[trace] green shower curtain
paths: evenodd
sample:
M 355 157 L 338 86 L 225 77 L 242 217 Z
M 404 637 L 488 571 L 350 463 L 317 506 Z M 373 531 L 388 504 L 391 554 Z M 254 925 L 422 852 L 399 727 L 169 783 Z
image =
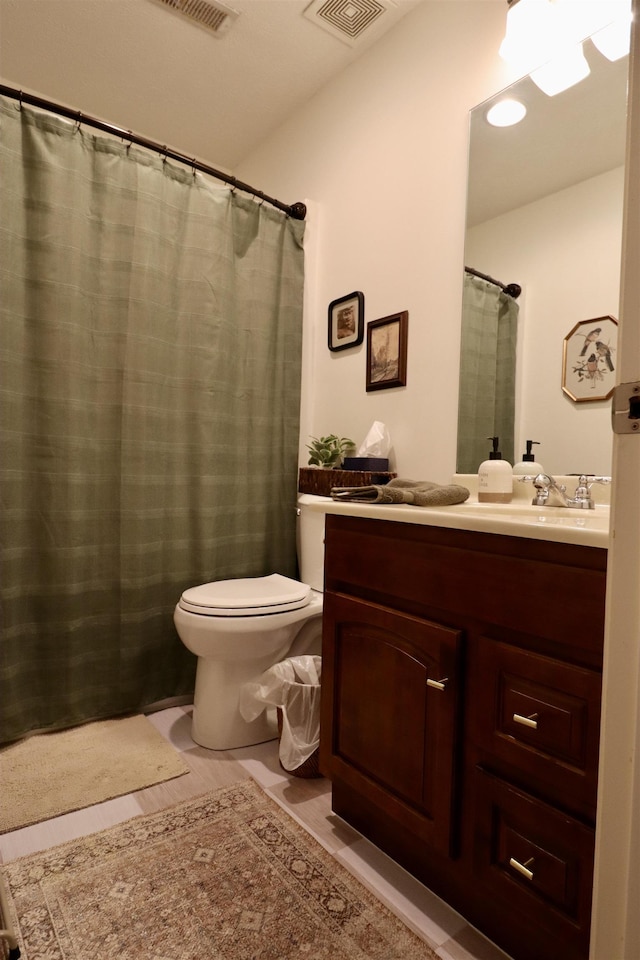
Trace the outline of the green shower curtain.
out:
M 457 472 L 473 474 L 477 473 L 478 467 L 488 456 L 491 446 L 488 437 L 499 436 L 503 458 L 513 464 L 514 448 L 516 346 L 519 307 L 516 301 L 495 284 L 466 272 L 464 272 L 458 425 Z
M 193 690 L 195 659 L 176 638 L 172 610 L 183 589 L 206 580 L 278 573 L 295 576 L 295 510 L 300 386 L 304 224 L 221 186 L 205 176 L 114 138 L 93 135 L 80 125 L 0 97 L 1 494 L 2 520 L 2 642 L 0 652 L 0 741 L 9 741 L 35 729 L 55 729 L 134 710 Z

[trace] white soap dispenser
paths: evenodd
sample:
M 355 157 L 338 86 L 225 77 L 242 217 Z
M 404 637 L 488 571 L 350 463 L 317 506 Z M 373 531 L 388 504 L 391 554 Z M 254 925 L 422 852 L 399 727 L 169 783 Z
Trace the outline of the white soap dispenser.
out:
M 484 461 L 478 469 L 478 501 L 490 503 L 510 503 L 513 495 L 513 473 L 511 465 L 503 458 L 498 448 L 499 442 L 499 437 L 491 437 L 493 448 L 489 455 L 489 459 Z
M 535 460 L 532 450 L 533 445 L 539 445 L 538 441 L 526 440 L 526 453 L 523 453 L 522 460 L 514 465 L 513 470 L 513 474 L 522 476 L 527 475 L 535 476 L 545 472 L 543 466 Z

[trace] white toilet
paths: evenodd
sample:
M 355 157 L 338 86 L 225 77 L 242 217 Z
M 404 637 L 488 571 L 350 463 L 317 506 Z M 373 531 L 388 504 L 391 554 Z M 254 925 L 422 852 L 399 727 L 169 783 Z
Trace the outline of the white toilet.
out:
M 243 684 L 258 677 L 275 663 L 289 656 L 321 653 L 324 558 L 324 526 L 327 498 L 302 494 L 298 496 L 297 543 L 301 582 L 276 574 L 264 577 L 211 582 L 185 590 L 175 608 L 174 621 L 179 637 L 188 649 L 198 656 L 194 701 L 192 736 L 195 742 L 210 749 L 225 750 L 263 742 L 277 737 L 276 716 L 269 710 L 250 723 L 243 719 L 238 708 L 239 692 Z

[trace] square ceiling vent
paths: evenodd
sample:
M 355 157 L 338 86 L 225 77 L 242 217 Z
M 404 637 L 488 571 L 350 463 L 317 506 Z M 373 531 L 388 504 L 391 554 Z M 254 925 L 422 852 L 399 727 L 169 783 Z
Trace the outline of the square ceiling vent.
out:
M 303 15 L 342 41 L 353 46 L 366 37 L 370 38 L 375 31 L 374 27 L 384 26 L 384 14 L 397 6 L 390 0 L 314 0 L 304 11 Z
M 157 0 L 160 2 L 193 21 L 218 36 L 224 35 L 235 20 L 239 17 L 239 13 L 218 0 Z

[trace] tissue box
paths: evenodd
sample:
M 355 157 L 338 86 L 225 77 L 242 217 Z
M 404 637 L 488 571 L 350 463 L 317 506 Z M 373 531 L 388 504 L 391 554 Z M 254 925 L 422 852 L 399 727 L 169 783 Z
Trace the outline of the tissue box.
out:
M 389 469 L 389 458 L 365 457 L 346 457 L 343 461 L 343 468 L 347 470 L 372 471 L 380 471 L 387 472 Z

